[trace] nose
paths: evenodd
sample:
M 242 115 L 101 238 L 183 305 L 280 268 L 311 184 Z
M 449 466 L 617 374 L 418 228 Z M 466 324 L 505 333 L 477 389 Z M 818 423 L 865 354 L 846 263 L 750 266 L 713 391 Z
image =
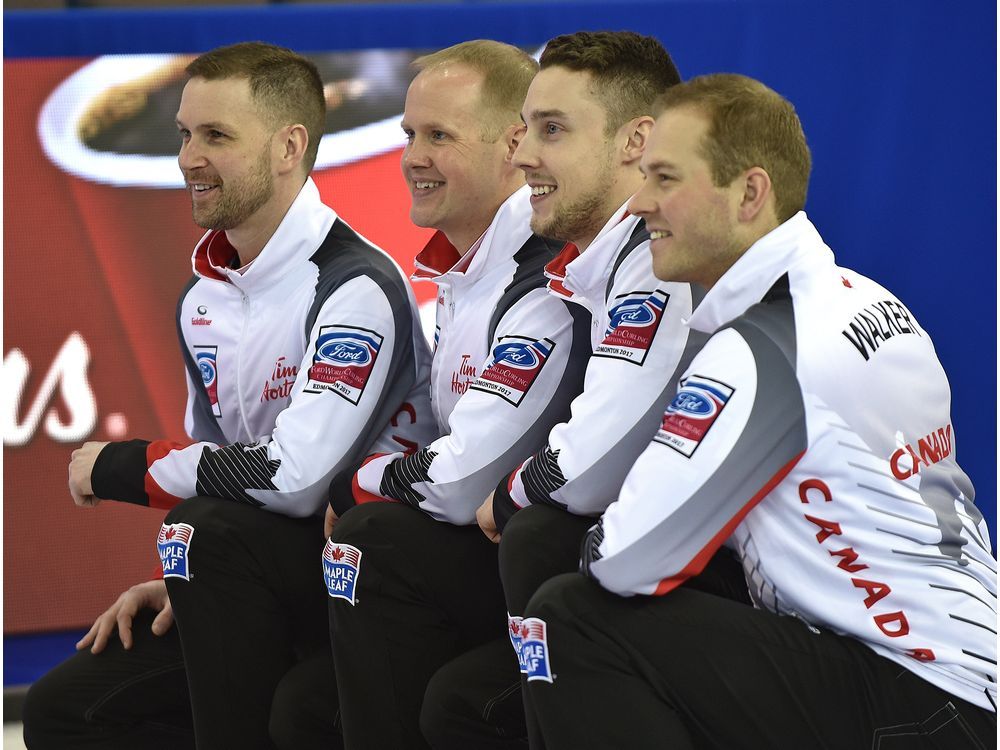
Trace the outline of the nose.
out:
M 540 165 L 537 148 L 536 139 L 533 135 L 530 128 L 521 133 L 519 142 L 512 156 L 512 164 L 516 167 L 526 171 L 537 169 Z
M 632 215 L 642 216 L 650 214 L 654 212 L 656 207 L 655 202 L 648 194 L 649 181 L 647 180 L 628 202 L 627 209 Z
M 194 137 L 186 139 L 182 143 L 178 155 L 178 164 L 182 170 L 188 170 L 203 167 L 208 165 L 203 153 L 196 143 Z
M 404 169 L 419 168 L 425 168 L 430 167 L 432 163 L 428 152 L 426 146 L 419 137 L 416 137 L 408 143 L 404 149 L 401 162 Z

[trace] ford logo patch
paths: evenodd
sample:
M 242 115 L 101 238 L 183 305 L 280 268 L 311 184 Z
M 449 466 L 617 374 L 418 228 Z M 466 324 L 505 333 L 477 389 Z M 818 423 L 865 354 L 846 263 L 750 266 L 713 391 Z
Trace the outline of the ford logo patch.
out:
M 707 417 L 712 415 L 716 410 L 715 404 L 711 399 L 696 391 L 684 389 L 677 393 L 670 406 L 670 411 L 684 413 L 696 417 Z
M 207 353 L 202 353 L 197 355 L 197 363 L 205 386 L 209 385 L 215 380 L 216 374 L 216 365 L 213 357 Z
M 316 353 L 322 360 L 342 365 L 352 365 L 361 366 L 367 364 L 371 359 L 370 352 L 366 346 L 341 339 L 335 339 L 321 344 Z
M 498 364 L 503 363 L 514 367 L 527 369 L 535 367 L 538 363 L 538 359 L 535 353 L 528 345 L 520 343 L 511 343 L 498 346 L 494 351 L 494 364 Z
M 612 310 L 610 325 L 613 328 L 620 325 L 641 326 L 650 324 L 654 319 L 653 314 L 646 305 L 641 304 L 628 304 L 619 306 Z

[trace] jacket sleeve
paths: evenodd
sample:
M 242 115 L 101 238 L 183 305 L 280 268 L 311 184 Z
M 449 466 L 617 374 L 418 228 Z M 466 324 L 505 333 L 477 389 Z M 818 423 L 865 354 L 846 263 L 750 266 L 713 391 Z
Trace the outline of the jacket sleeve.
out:
M 582 566 L 585 573 L 617 594 L 665 594 L 701 572 L 715 551 L 726 541 L 743 518 L 788 474 L 804 453 L 807 440 L 803 405 L 793 366 L 773 341 L 751 326 L 727 328 L 715 335 L 695 358 L 661 420 L 659 431 L 629 472 L 619 496 L 583 541 Z
M 163 441 L 112 443 L 103 450 L 94 468 L 93 483 L 97 496 L 168 508 L 184 497 L 207 495 L 227 498 L 298 518 L 316 513 L 324 504 L 332 479 L 346 471 L 353 471 L 383 427 L 388 424 L 415 383 L 416 371 L 411 308 L 406 295 L 363 274 L 340 285 L 321 301 L 291 393 L 289 404 L 278 416 L 272 434 L 250 444 L 203 441 L 184 447 Z M 200 389 L 192 388 L 187 421 L 193 437 L 201 437 L 207 431 L 197 426 L 206 417 L 198 402 Z
M 582 309 L 549 295 L 544 288 L 535 288 L 510 307 L 500 320 L 490 346 L 491 355 L 481 370 L 482 374 L 470 387 L 450 413 L 448 434 L 410 456 L 395 455 L 378 457 L 365 465 L 355 478 L 355 500 L 391 499 L 417 506 L 436 519 L 460 525 L 475 523 L 475 511 L 503 476 L 510 472 L 518 462 L 542 445 L 551 427 L 567 416 L 570 402 L 579 391 L 589 353 L 589 318 Z
M 686 328 L 682 321 L 692 313 L 692 291 L 689 285 L 656 281 L 648 271 L 649 257 L 644 245 L 634 252 L 627 267 L 623 267 L 607 300 L 611 325 L 587 365 L 583 392 L 572 403 L 570 420 L 553 428 L 547 443 L 497 486 L 494 498 L 494 517 L 501 531 L 515 511 L 529 504 L 549 504 L 579 515 L 599 515 L 616 497 L 628 470 L 648 443 L 685 367 L 705 340 L 704 335 Z

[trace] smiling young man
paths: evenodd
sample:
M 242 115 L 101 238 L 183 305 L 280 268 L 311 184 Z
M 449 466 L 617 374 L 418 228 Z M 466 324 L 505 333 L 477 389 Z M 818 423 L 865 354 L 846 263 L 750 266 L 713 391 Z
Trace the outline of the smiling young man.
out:
M 436 674 L 427 691 L 421 723 L 434 748 L 499 748 L 523 746 L 525 730 L 520 688 L 522 676 L 531 677 L 531 663 L 523 659 L 521 614 L 534 590 L 552 575 L 577 568 L 580 541 L 596 516 L 614 499 L 628 470 L 652 434 L 680 374 L 703 339 L 681 326 L 699 293 L 688 285 L 659 282 L 653 275 L 644 223 L 626 211 L 626 203 L 643 182 L 639 163 L 652 122 L 652 104 L 658 93 L 680 80 L 669 55 L 657 40 L 629 32 L 581 32 L 552 39 L 546 46 L 521 111 L 526 130 L 513 157 L 532 190 L 532 228 L 570 243 L 547 269 L 549 293 L 585 311 L 591 321 L 591 353 L 582 394 L 572 404 L 571 419 L 554 427 L 545 444 L 503 480 L 477 513 L 481 527 L 495 541 L 501 532 L 500 567 L 508 615 L 508 633 L 449 663 Z M 522 717 L 519 727 L 498 726 L 495 715 L 504 712 Z M 489 695 L 490 701 L 476 705 L 469 696 Z
M 314 567 L 322 549 L 322 513 L 332 481 L 351 472 L 368 452 L 428 441 L 436 434 L 427 394 L 429 356 L 408 283 L 390 257 L 359 236 L 325 204 L 308 176 L 316 157 L 325 111 L 321 81 L 313 64 L 291 51 L 258 42 L 216 49 L 192 61 L 176 119 L 181 140 L 179 163 L 190 191 L 194 221 L 208 231 L 193 252 L 194 277 L 180 297 L 176 317 L 190 389 L 185 424 L 194 445 L 142 440 L 86 444 L 71 456 L 70 491 L 78 505 L 92 506 L 104 498 L 171 510 L 157 540 L 164 579 L 135 586 L 103 615 L 77 647 L 85 649 L 31 688 L 25 710 L 25 734 L 29 747 L 155 747 L 246 748 L 271 747 L 268 727 L 280 679 L 306 654 L 328 652 L 323 587 Z M 157 613 L 150 632 L 147 611 L 132 623 L 141 609 Z
M 329 612 L 345 744 L 355 750 L 426 747 L 419 728 L 420 709 L 428 679 L 448 659 L 504 632 L 504 609 L 497 568 L 497 552 L 475 525 L 476 509 L 504 475 L 542 444 L 552 426 L 566 417 L 571 399 L 579 392 L 590 347 L 588 315 L 546 292 L 543 270 L 562 245 L 531 232 L 530 192 L 510 158 L 520 129 L 519 110 L 538 64 L 526 53 L 509 45 L 477 39 L 417 59 L 418 73 L 407 91 L 402 126 L 407 138 L 401 166 L 412 196 L 411 220 L 438 231 L 417 258 L 414 280 L 433 281 L 437 287 L 435 345 L 431 378 L 431 403 L 442 437 L 409 455 L 401 451 L 374 456 L 359 470 L 351 486 L 334 492 L 327 524 L 332 530 L 324 567 L 329 585 Z M 491 696 L 467 696 L 486 705 Z
M 528 685 L 547 749 L 618 748 L 978 748 L 996 746 L 996 565 L 971 483 L 956 463 L 949 386 L 928 335 L 898 298 L 874 282 L 839 265 L 803 211 L 811 159 L 799 119 L 790 103 L 757 81 L 735 74 L 700 77 L 666 92 L 642 162 L 647 182 L 629 204 L 649 225 L 656 276 L 700 284 L 709 290 L 686 324 L 712 337 L 687 369 L 651 443 L 631 470 L 619 497 L 585 538 L 581 573 L 560 575 L 541 588 L 526 609 L 550 672 Z M 683 586 L 723 543 L 738 551 L 755 606 Z

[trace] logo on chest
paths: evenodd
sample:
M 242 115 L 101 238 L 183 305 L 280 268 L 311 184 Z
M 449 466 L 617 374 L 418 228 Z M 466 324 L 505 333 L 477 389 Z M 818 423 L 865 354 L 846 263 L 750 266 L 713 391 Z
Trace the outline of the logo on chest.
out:
M 218 373 L 217 354 L 218 346 L 193 346 L 194 358 L 202 379 L 203 386 L 207 394 L 213 415 L 218 418 L 222 417 L 218 393 Z
M 289 398 L 293 388 L 298 370 L 297 365 L 288 363 L 283 355 L 276 360 L 267 380 L 265 379 L 260 399 L 261 403 Z

